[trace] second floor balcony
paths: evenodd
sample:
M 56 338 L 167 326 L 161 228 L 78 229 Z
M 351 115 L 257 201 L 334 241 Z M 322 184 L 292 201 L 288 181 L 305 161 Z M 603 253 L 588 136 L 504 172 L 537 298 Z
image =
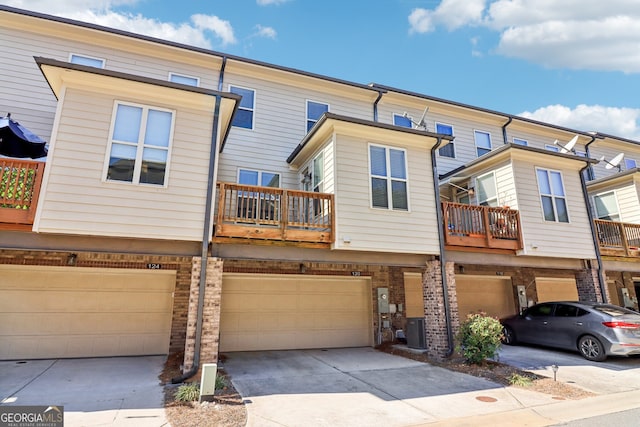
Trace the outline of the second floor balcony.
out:
M 504 207 L 493 207 L 472 205 L 448 202 L 442 202 L 445 237 L 445 245 L 451 249 L 468 248 L 475 248 L 516 251 L 523 248 L 523 243 L 519 211 Z
M 44 171 L 45 163 L 27 160 L 22 160 L 7 158 L 0 158 L 0 229 L 23 230 L 30 230 L 33 224 Z
M 220 182 L 218 186 L 218 208 L 214 236 L 214 240 L 219 242 L 244 240 L 272 242 L 314 247 L 328 247 L 334 240 L 334 196 L 330 194 Z
M 609 256 L 625 257 L 640 258 L 640 224 L 625 223 L 598 219 L 594 220 L 597 238 L 600 249 L 602 255 Z

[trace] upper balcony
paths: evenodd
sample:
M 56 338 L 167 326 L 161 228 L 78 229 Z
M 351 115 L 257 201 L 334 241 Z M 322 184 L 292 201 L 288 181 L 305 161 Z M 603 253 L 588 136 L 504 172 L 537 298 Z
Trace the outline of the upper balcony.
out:
M 311 247 L 329 247 L 334 241 L 334 195 L 330 194 L 219 182 L 218 187 L 218 208 L 214 236 L 214 242 L 231 242 L 241 240 L 262 241 L 271 243 L 290 244 Z
M 7 158 L 0 158 L 0 229 L 21 230 L 31 230 L 35 215 L 45 164 L 40 162 Z
M 445 234 L 445 245 L 450 249 L 472 248 L 516 251 L 523 248 L 523 243 L 519 211 L 503 207 L 493 207 L 472 205 L 448 202 L 442 202 L 444 228 Z
M 635 258 L 640 258 L 640 224 L 625 223 L 598 219 L 594 221 L 600 249 L 602 255 L 611 256 Z

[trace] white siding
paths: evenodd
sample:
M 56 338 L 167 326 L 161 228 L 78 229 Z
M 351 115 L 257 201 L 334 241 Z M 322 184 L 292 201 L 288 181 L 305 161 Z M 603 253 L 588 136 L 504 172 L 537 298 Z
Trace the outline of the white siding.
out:
M 374 142 L 357 138 L 338 136 L 336 146 L 336 221 L 337 225 L 336 248 L 344 249 L 388 252 L 438 254 L 439 250 L 435 200 L 429 150 L 411 147 L 404 147 L 379 141 L 374 143 L 407 149 L 409 202 L 410 211 L 406 212 L 371 208 L 369 191 L 368 142 Z M 341 241 L 346 235 L 351 239 L 351 243 L 345 244 Z
M 520 212 L 524 245 L 524 254 L 534 256 L 543 256 L 567 258 L 590 259 L 596 258 L 590 230 L 590 221 L 581 188 L 579 173 L 574 169 L 550 167 L 523 160 L 514 160 L 514 167 L 518 200 L 518 208 Z M 565 189 L 570 223 L 544 221 L 536 175 L 536 167 L 561 171 Z
M 205 205 L 206 183 L 211 132 L 211 118 L 202 112 L 183 109 L 176 111 L 175 126 L 167 188 L 102 181 L 102 176 L 109 137 L 110 123 L 114 100 L 113 96 L 68 89 L 65 96 L 55 147 L 47 162 L 48 178 L 41 198 L 38 231 L 43 232 L 189 240 L 201 240 Z

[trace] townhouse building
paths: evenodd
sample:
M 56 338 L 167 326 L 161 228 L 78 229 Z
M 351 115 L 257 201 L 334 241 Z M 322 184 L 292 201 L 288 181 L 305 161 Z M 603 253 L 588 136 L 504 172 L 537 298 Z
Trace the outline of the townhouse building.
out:
M 638 169 L 632 161 L 640 157 L 640 145 L 635 141 L 598 133 L 569 129 L 377 84 L 361 84 L 48 15 L 1 6 L 0 30 L 6 46 L 0 109 L 50 143 L 46 159 L 0 158 L 0 291 L 0 359 L 157 354 L 184 351 L 184 371 L 217 360 L 219 352 L 378 345 L 417 324 L 428 354 L 441 358 L 453 351 L 453 336 L 462 317 L 476 310 L 503 317 L 536 302 L 557 299 L 600 300 L 637 308 L 636 291 L 640 281 Z

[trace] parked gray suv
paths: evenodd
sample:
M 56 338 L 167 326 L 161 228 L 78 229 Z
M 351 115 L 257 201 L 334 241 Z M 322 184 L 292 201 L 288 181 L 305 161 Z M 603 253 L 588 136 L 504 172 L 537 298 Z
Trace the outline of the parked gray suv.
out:
M 626 356 L 640 354 L 640 314 L 631 310 L 613 305 L 589 302 L 560 301 L 558 302 L 545 302 L 530 307 L 520 314 L 502 320 L 503 328 L 503 343 L 510 345 L 518 343 L 526 343 L 579 351 L 584 358 L 593 361 L 602 361 L 613 355 Z

